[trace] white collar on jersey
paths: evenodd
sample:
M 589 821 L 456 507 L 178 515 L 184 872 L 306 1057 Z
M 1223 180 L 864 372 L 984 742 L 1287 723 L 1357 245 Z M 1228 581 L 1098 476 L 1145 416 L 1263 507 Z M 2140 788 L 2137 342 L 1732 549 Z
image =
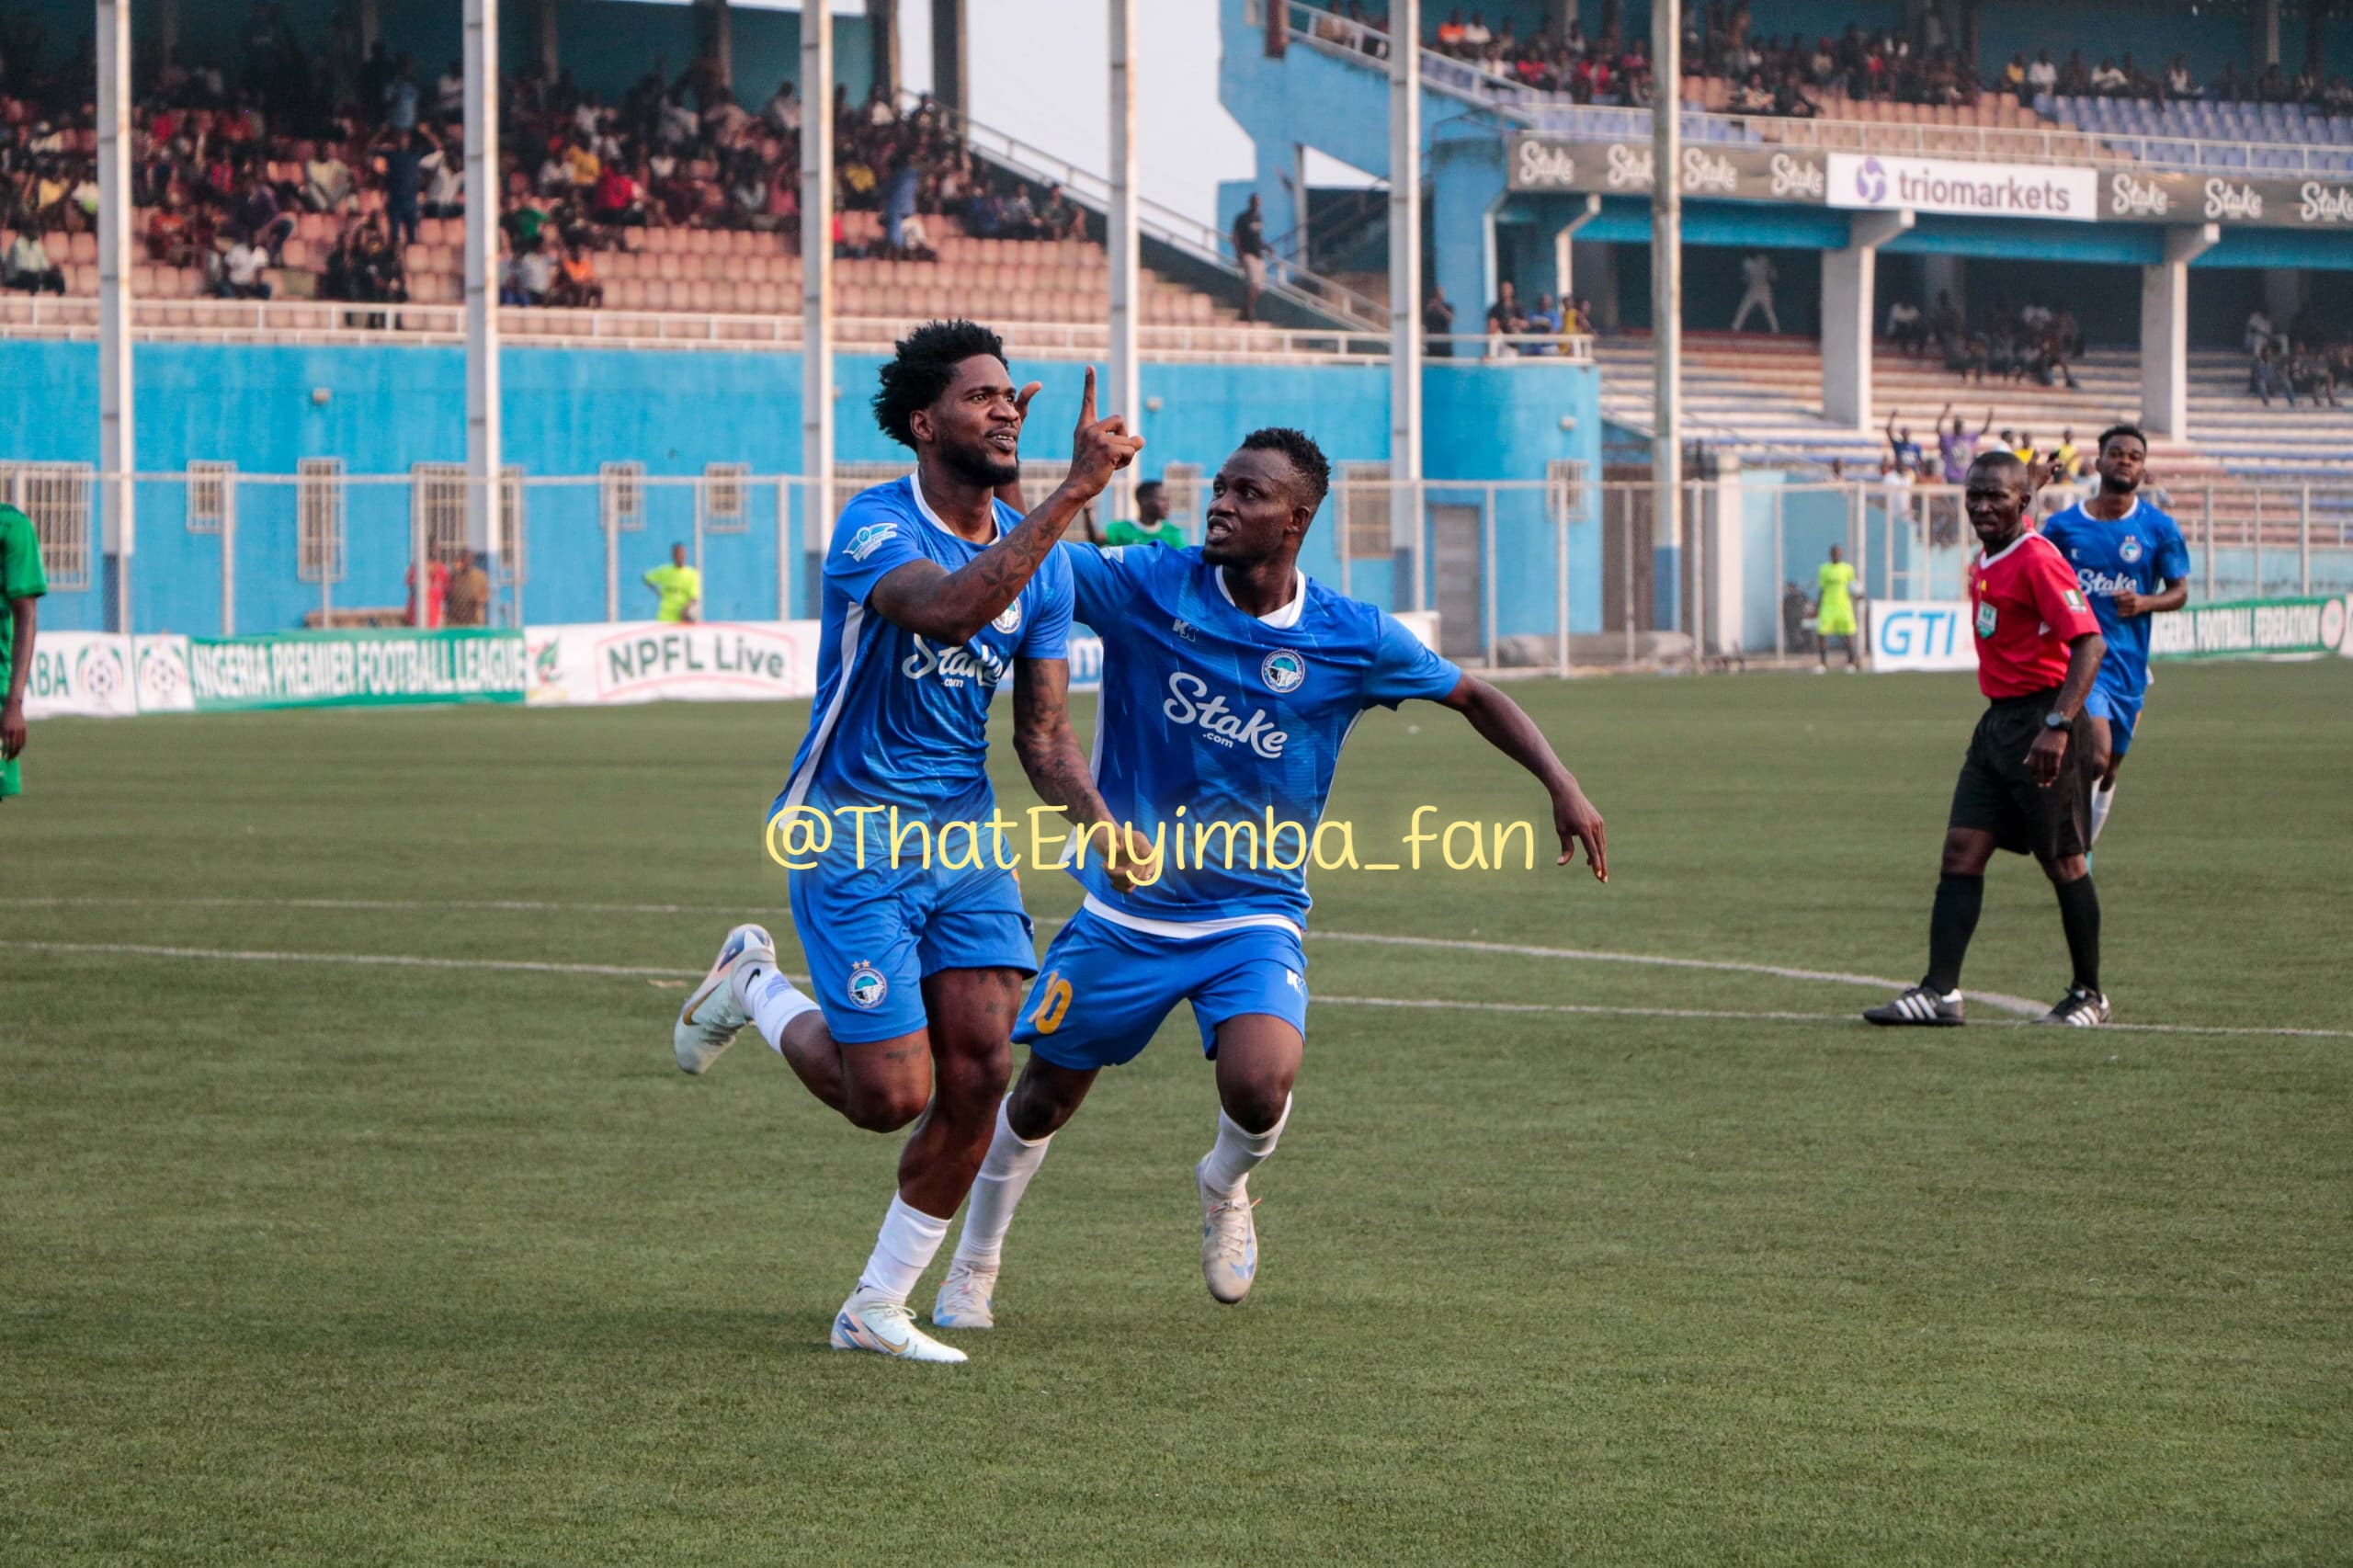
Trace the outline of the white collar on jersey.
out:
M 2138 515 L 2143 504 L 2137 489 L 2131 498 L 2131 505 L 2126 513 L 2115 519 L 2104 519 L 2094 517 L 2088 510 L 2088 502 L 2091 497 L 2075 503 L 2073 507 L 2089 521 L 2108 526 L 2117 526 L 2132 521 Z
M 1989 566 L 2003 559 L 2018 549 L 2029 540 L 2040 537 L 2037 529 L 2030 527 L 2022 530 L 2019 536 L 1997 553 L 1986 555 L 1981 547 L 1980 562 L 1982 566 Z
M 963 536 L 955 533 L 936 513 L 925 495 L 921 487 L 919 469 L 910 472 L 909 482 L 914 501 L 921 516 L 934 527 L 961 540 Z M 986 543 L 993 544 L 1004 536 L 1003 525 L 995 518 L 994 497 L 992 503 L 992 521 L 996 530 L 995 536 Z M 962 540 L 968 544 L 974 541 Z
M 1294 571 L 1292 597 L 1274 612 L 1255 618 L 1263 624 L 1277 630 L 1287 630 L 1295 626 L 1304 610 L 1306 581 L 1305 574 Z M 1239 608 L 1224 578 L 1222 567 L 1213 568 L 1213 574 L 1221 593 L 1228 604 Z

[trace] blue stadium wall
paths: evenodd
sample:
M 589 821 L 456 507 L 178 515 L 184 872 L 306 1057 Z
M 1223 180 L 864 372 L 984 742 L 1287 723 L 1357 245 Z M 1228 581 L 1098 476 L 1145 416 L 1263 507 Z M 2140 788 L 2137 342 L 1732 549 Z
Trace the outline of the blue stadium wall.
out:
M 232 461 L 244 474 L 292 475 L 302 458 L 341 458 L 347 475 L 406 475 L 414 463 L 463 460 L 463 355 L 455 348 L 144 344 L 137 349 L 137 454 L 142 473 L 179 472 L 191 460 Z M 531 348 L 504 351 L 506 459 L 532 477 L 594 476 L 602 461 L 642 460 L 650 475 L 699 475 L 709 462 L 741 462 L 766 475 L 799 471 L 800 358 L 793 354 Z M 1262 425 L 1301 425 L 1339 462 L 1386 460 L 1388 369 L 1366 366 L 1146 364 L 1142 392 L 1164 406 L 1147 416 L 1146 473 L 1182 460 L 1213 471 L 1243 434 Z M 1426 447 L 1435 478 L 1541 480 L 1552 459 L 1599 460 L 1598 376 L 1588 368 L 1563 365 L 1432 367 L 1426 381 Z M 0 460 L 96 461 L 97 354 L 91 344 L 0 341 L 0 377 L 18 393 L 0 408 Z M 132 579 L 137 629 L 206 635 L 219 631 L 220 539 L 187 530 L 184 485 L 142 484 Z M 529 488 L 526 618 L 545 622 L 605 619 L 604 547 L 595 485 Z M 319 603 L 319 589 L 298 580 L 293 486 L 239 485 L 235 608 L 239 631 L 292 628 Z M 409 486 L 354 483 L 347 488 L 347 579 L 333 591 L 340 607 L 400 604 L 409 550 Z M 772 494 L 757 494 L 748 531 L 705 537 L 706 612 L 713 618 L 764 619 L 776 614 L 777 544 Z M 1550 532 L 1519 517 L 1532 496 L 1499 507 L 1498 634 L 1551 630 L 1555 566 Z M 690 491 L 649 486 L 646 528 L 620 538 L 623 615 L 639 614 L 650 603 L 636 580 L 693 531 Z M 842 355 L 836 456 L 844 461 L 905 459 L 864 413 L 878 358 Z M 1016 364 L 1016 374 L 1044 381 L 1029 445 L 1041 458 L 1064 455 L 1083 370 L 1073 363 Z M 101 572 L 87 591 L 53 593 L 42 614 L 48 626 L 96 630 L 106 621 Z M 1303 562 L 1313 575 L 1337 583 L 1335 507 L 1327 506 L 1311 534 Z M 1392 604 L 1389 566 L 1359 563 L 1351 585 L 1359 597 Z M 1598 536 L 1572 540 L 1571 581 L 1598 583 Z M 798 518 L 790 529 L 798 613 L 811 612 Z M 1598 626 L 1597 598 L 1574 622 L 1580 631 Z

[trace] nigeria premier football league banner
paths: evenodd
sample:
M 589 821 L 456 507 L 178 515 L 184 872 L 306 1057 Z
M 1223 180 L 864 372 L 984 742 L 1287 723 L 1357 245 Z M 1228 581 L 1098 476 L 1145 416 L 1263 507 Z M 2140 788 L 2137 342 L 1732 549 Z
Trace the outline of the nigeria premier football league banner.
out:
M 224 639 L 187 638 L 186 676 L 191 707 L 199 711 L 292 707 L 378 706 L 460 702 L 522 702 L 527 667 L 523 632 L 510 629 L 293 632 Z
M 2189 606 L 2182 611 L 2155 616 L 2150 642 L 2153 659 L 2201 659 L 2313 656 L 2347 650 L 2347 597 L 2332 596 L 2261 598 Z

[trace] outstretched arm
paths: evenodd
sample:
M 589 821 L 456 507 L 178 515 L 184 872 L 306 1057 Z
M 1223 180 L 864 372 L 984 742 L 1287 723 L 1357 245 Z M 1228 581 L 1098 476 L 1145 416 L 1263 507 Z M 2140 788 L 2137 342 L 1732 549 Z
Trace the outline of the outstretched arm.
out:
M 1057 810 L 1081 831 L 1098 824 L 1110 824 L 1115 835 L 1121 830 L 1100 794 L 1071 726 L 1067 710 L 1068 664 L 1064 659 L 1021 659 L 1016 662 L 1014 745 L 1026 775 L 1042 802 Z M 1131 836 L 1117 858 L 1107 857 L 1107 871 L 1114 886 L 1124 893 L 1136 885 L 1129 867 L 1149 858 L 1149 841 Z
M 1556 864 L 1567 865 L 1574 858 L 1576 846 L 1582 844 L 1596 880 L 1608 881 L 1604 821 L 1534 722 L 1517 703 L 1486 681 L 1466 675 L 1442 704 L 1461 712 L 1483 738 L 1533 775 L 1550 794 L 1562 852 Z
M 1069 474 L 1041 506 L 964 566 L 951 573 L 929 559 L 904 562 L 877 582 L 869 598 L 878 612 L 896 625 L 938 642 L 953 645 L 968 641 L 1015 600 L 1082 508 L 1104 489 L 1113 472 L 1127 466 L 1144 442 L 1127 434 L 1123 415 L 1095 419 L 1095 373 L 1089 366 Z

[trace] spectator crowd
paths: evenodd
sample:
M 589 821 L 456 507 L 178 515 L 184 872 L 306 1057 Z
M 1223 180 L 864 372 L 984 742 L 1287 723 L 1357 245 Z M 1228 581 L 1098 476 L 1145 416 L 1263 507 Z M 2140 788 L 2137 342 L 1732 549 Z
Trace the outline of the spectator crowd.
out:
M 326 217 L 331 240 L 300 253 L 322 299 L 398 303 L 409 296 L 404 256 L 425 220 L 464 215 L 463 71 L 455 61 L 431 79 L 380 44 L 363 57 L 347 38 L 301 41 L 278 6 L 260 0 L 251 7 L 241 65 L 166 66 L 141 85 L 133 111 L 133 198 L 147 260 L 202 271 L 207 291 L 226 298 L 265 298 L 305 216 Z M 585 306 L 602 301 L 595 257 L 636 226 L 763 231 L 798 251 L 802 102 L 790 81 L 747 110 L 705 60 L 672 79 L 659 62 L 614 104 L 569 78 L 508 77 L 500 84 L 502 295 L 510 304 Z M 938 255 L 926 214 L 954 213 L 979 238 L 1083 238 L 1087 216 L 1057 187 L 1041 196 L 976 164 L 945 110 L 927 97 L 903 112 L 879 85 L 862 103 L 838 85 L 824 109 L 835 121 L 836 210 L 879 214 L 880 238 L 851 243 L 835 219 L 838 253 L 926 262 Z M 0 288 L 65 290 L 53 237 L 95 229 L 97 207 L 93 62 L 87 49 L 51 72 L 38 69 L 38 31 L 0 27 L 0 225 L 14 235 L 0 255 Z

